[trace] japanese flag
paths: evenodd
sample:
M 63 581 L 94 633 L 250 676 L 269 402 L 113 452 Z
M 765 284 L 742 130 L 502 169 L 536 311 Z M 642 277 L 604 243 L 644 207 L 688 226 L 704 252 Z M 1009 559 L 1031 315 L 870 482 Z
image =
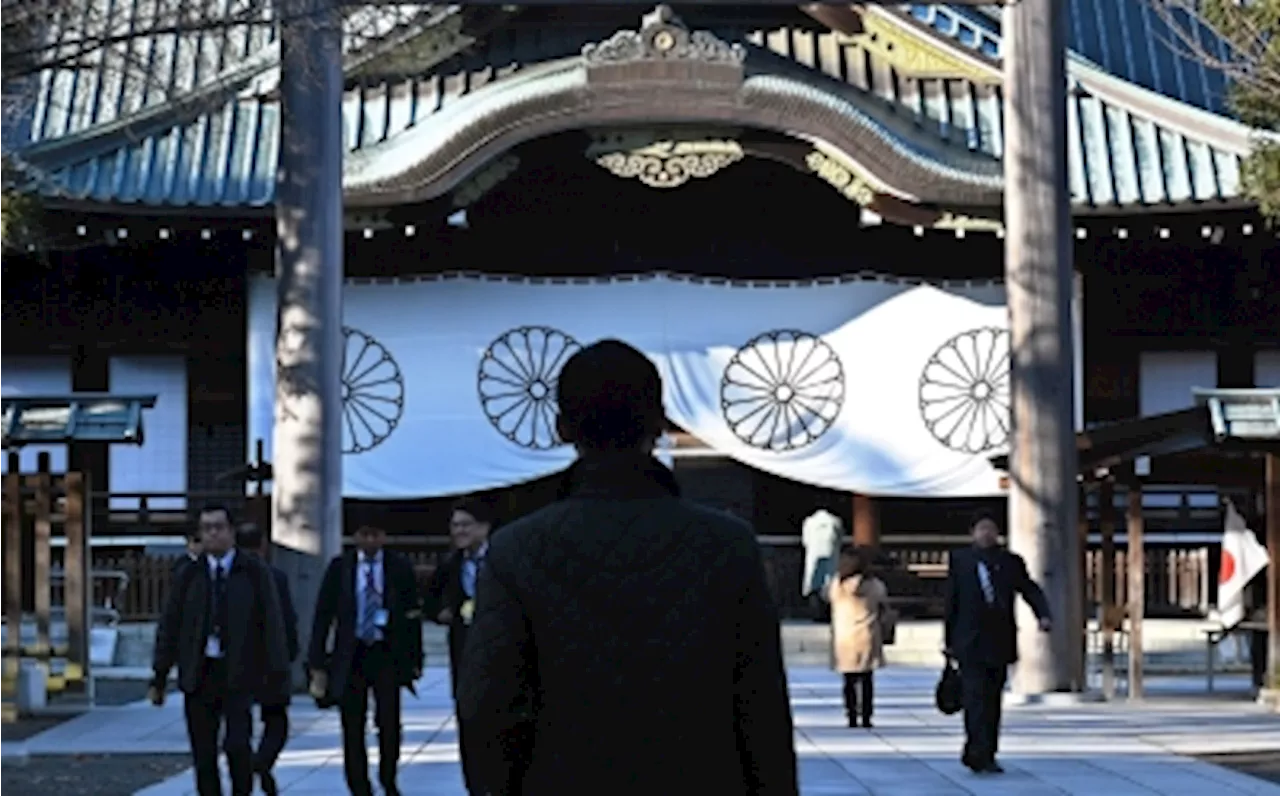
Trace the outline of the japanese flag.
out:
M 1232 503 L 1227 501 L 1219 578 L 1218 605 L 1219 619 L 1224 628 L 1234 627 L 1244 619 L 1244 588 L 1268 563 L 1268 552 L 1257 540 L 1253 531 L 1248 528 L 1243 518 Z

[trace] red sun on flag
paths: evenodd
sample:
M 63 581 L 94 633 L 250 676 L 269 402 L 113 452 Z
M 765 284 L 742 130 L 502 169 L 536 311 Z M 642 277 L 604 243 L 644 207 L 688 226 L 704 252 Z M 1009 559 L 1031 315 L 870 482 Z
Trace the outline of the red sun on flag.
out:
M 1234 556 L 1228 551 L 1223 549 L 1221 559 L 1219 581 L 1222 584 L 1228 583 L 1234 577 L 1236 570 L 1236 562 Z

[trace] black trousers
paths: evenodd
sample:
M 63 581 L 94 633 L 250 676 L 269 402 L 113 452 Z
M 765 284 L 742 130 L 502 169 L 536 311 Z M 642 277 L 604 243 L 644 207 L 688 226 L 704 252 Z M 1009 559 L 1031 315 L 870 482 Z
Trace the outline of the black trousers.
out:
M 253 780 L 251 743 L 253 694 L 229 691 L 226 662 L 219 659 L 210 659 L 205 661 L 198 688 L 185 696 L 184 706 L 187 729 L 193 757 L 198 796 L 221 796 L 222 791 L 218 763 L 219 733 L 223 730 L 222 748 L 226 755 L 231 778 L 233 796 L 250 796 Z
M 274 766 L 286 743 L 289 729 L 287 706 L 283 704 L 270 705 L 262 704 L 258 709 L 263 728 L 262 734 L 253 762 L 254 771 L 270 771 Z
M 1255 630 L 1250 632 L 1250 655 L 1252 679 L 1254 688 L 1261 688 L 1264 684 L 1266 677 L 1269 633 L 1265 631 Z
M 375 720 L 379 741 L 379 781 L 387 792 L 397 792 L 396 780 L 401 740 L 401 695 L 397 675 L 387 646 L 380 642 L 372 645 L 359 644 L 355 653 L 345 692 L 340 701 L 340 707 L 344 752 L 344 772 L 350 793 L 354 796 L 369 796 L 373 793 L 369 778 L 365 736 L 369 692 L 373 693 L 375 704 Z
M 1007 666 L 979 662 L 961 663 L 960 668 L 966 741 L 961 760 L 971 767 L 981 767 L 994 762 L 998 749 L 998 740 L 1001 717 L 1003 692 L 1007 676 Z
M 850 720 L 861 717 L 864 722 L 871 720 L 873 712 L 874 688 L 872 671 L 857 673 L 845 673 L 843 692 L 846 712 Z

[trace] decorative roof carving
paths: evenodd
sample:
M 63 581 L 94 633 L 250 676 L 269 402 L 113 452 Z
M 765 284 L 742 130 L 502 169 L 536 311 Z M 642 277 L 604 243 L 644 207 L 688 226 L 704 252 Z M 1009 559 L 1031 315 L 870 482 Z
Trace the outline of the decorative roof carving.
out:
M 653 188 L 676 188 L 694 179 L 706 178 L 743 159 L 745 153 L 738 141 L 705 139 L 655 140 L 655 136 L 646 136 L 636 133 L 598 137 L 587 149 L 586 155 L 599 165 L 619 177 L 638 180 Z
M 915 30 L 908 24 L 888 13 L 876 9 L 862 10 L 863 32 L 851 35 L 847 38 L 861 47 L 882 57 L 903 75 L 918 79 L 939 78 L 963 78 L 979 84 L 998 84 L 1001 78 L 999 67 L 983 63 L 975 57 L 963 56 L 954 53 Z
M 597 44 L 588 44 L 583 47 L 582 56 L 588 66 L 626 64 L 646 60 L 694 61 L 732 66 L 742 66 L 747 52 L 740 44 L 726 42 L 707 31 L 690 31 L 669 6 L 660 5 L 643 17 L 639 31 L 618 31 L 607 40 Z
M 872 203 L 876 195 L 874 189 L 860 176 L 833 158 L 817 150 L 813 150 L 806 157 L 806 163 L 817 176 L 827 182 L 849 200 L 864 207 Z

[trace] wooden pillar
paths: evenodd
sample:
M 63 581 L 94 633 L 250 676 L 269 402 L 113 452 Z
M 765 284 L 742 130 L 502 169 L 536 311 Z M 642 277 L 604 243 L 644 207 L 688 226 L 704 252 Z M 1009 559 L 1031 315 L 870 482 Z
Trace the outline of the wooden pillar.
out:
M 1145 573 L 1144 524 L 1141 485 L 1135 481 L 1129 484 L 1127 518 L 1128 556 L 1129 675 L 1128 694 L 1129 700 L 1141 700 L 1144 696 L 1143 673 L 1144 656 L 1143 635 L 1143 620 L 1145 613 Z
M 37 474 L 26 477 L 31 492 L 34 512 L 33 533 L 34 567 L 32 573 L 34 584 L 34 611 L 36 623 L 36 644 L 31 652 L 47 682 L 50 678 L 50 660 L 52 651 L 51 634 L 51 590 L 52 488 L 51 465 L 49 452 L 40 452 L 37 458 Z
M 92 573 L 90 541 L 92 530 L 89 496 L 92 482 L 88 473 L 70 472 L 63 478 L 65 498 L 64 598 L 68 636 L 66 675 L 69 692 L 89 700 L 93 698 L 90 665 L 90 644 Z
M 277 563 L 289 576 L 298 610 L 301 649 L 306 649 L 324 567 L 342 546 L 341 410 L 343 234 L 342 164 L 343 155 L 341 106 L 343 94 L 341 22 L 335 0 L 282 0 L 280 104 L 281 123 L 276 198 L 276 267 L 278 311 L 271 535 L 276 543 Z
M 1274 707 L 1280 708 L 1280 455 L 1271 453 L 1266 456 L 1265 494 L 1266 544 L 1270 565 L 1266 568 L 1268 640 L 1267 659 L 1267 674 L 1264 684 Z
M 17 683 L 21 652 L 22 602 L 22 481 L 20 457 L 17 453 L 8 453 L 8 472 L 4 475 L 3 550 L 3 610 L 8 632 L 3 651 L 3 670 L 0 685 L 3 695 L 3 721 L 7 723 L 17 720 Z
M 1101 542 L 1101 561 L 1100 566 L 1101 594 L 1102 666 L 1102 686 L 1104 697 L 1109 700 L 1114 699 L 1116 691 L 1115 648 L 1115 633 L 1119 626 L 1120 613 L 1116 607 L 1115 586 L 1116 573 L 1114 481 L 1109 475 L 1100 485 L 1098 498 Z
M 1071 649 L 1073 655 L 1072 666 L 1072 690 L 1085 691 L 1088 687 L 1088 654 L 1089 622 L 1087 611 L 1089 600 L 1086 594 L 1088 580 L 1087 575 L 1087 559 L 1088 539 L 1090 528 L 1087 509 L 1087 498 L 1090 484 L 1079 478 L 1077 493 L 1077 575 L 1072 584 L 1078 589 L 1071 597 L 1074 610 L 1071 621 L 1071 627 L 1076 631 L 1075 642 Z
M 852 498 L 853 508 L 852 514 L 853 520 L 852 537 L 854 546 L 878 549 L 880 545 L 880 532 L 877 508 L 871 496 L 860 494 L 854 494 Z
M 1010 547 L 1025 558 L 1031 576 L 1043 587 L 1054 615 L 1053 633 L 1041 633 L 1025 607 L 1021 607 L 1020 658 L 1013 684 L 1015 692 L 1028 696 L 1072 689 L 1072 653 L 1080 629 L 1071 626 L 1073 579 L 1077 577 L 1076 464 L 1074 417 L 1072 314 L 1073 274 L 1066 139 L 1065 5 L 1057 0 L 1022 0 L 1004 8 L 1004 68 L 1006 279 L 1011 337 L 1012 445 L 1010 460 Z

